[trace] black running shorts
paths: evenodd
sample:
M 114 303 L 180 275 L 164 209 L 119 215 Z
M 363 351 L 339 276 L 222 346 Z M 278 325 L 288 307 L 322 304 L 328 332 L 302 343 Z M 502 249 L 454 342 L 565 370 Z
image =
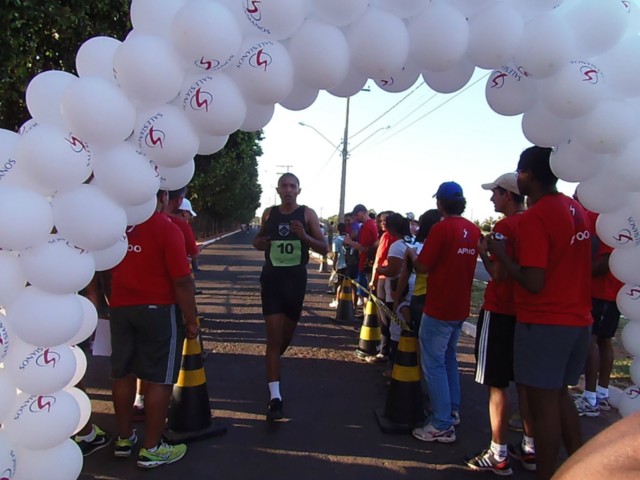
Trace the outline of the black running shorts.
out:
M 609 301 L 600 299 L 592 298 L 592 310 L 591 312 L 594 322 L 592 326 L 592 334 L 600 338 L 606 339 L 610 339 L 614 337 L 619 323 L 620 316 L 620 312 L 615 301 Z
M 478 319 L 475 344 L 476 367 L 475 374 L 475 379 L 477 383 L 498 388 L 507 388 L 510 381 L 513 381 L 513 353 L 514 333 L 516 320 L 515 316 L 481 310 Z
M 260 276 L 262 311 L 264 316 L 279 314 L 283 314 L 288 318 L 294 321 L 298 321 L 302 311 L 307 282 L 307 272 L 306 265 L 291 267 L 272 267 L 265 265 Z

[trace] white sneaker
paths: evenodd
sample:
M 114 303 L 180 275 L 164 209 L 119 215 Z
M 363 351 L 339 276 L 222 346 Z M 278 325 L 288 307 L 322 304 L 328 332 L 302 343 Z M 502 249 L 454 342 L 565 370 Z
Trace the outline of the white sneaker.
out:
M 600 410 L 597 402 L 595 406 L 592 406 L 583 396 L 579 396 L 575 401 L 576 408 L 579 415 L 580 416 L 592 417 L 596 417 L 600 415 Z
M 430 442 L 450 443 L 455 442 L 456 439 L 455 428 L 452 426 L 445 430 L 439 430 L 429 423 L 423 427 L 415 428 L 412 432 L 413 436 L 421 441 Z
M 362 297 L 359 297 L 357 301 L 357 306 L 361 306 L 363 305 L 363 301 Z
M 329 305 L 329 307 L 333 309 L 337 309 L 338 305 L 338 301 L 337 300 L 333 300 Z

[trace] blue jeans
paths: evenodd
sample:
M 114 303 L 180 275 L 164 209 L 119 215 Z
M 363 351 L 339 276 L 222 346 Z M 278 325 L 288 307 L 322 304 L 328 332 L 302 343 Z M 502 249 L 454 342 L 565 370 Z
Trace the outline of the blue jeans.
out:
M 435 428 L 442 430 L 449 429 L 453 425 L 452 411 L 460 409 L 461 396 L 457 357 L 457 343 L 464 320 L 454 321 L 445 321 L 436 319 L 423 314 L 419 332 L 422 368 L 426 381 L 432 409 L 432 417 L 430 421 Z

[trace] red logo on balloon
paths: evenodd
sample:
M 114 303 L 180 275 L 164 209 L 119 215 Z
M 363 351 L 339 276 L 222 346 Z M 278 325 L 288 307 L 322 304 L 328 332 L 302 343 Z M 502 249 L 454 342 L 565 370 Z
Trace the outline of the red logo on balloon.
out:
M 630 388 L 626 391 L 626 395 L 631 399 L 635 399 L 639 397 L 640 395 L 640 388 L 636 386 Z
M 209 105 L 213 102 L 213 96 L 210 92 L 204 91 L 199 87 L 194 94 L 191 99 L 191 105 L 192 109 L 197 110 L 201 110 L 203 109 L 208 112 Z
M 55 368 L 56 364 L 60 359 L 60 355 L 58 352 L 52 351 L 46 348 L 42 355 L 39 356 L 36 360 L 36 365 L 43 367 L 52 366 L 50 367 Z
M 261 48 L 256 54 L 252 56 L 249 62 L 252 67 L 257 68 L 263 68 L 265 72 L 268 66 L 272 63 L 272 57 Z
M 162 149 L 163 147 L 163 143 L 165 139 L 165 133 L 161 130 L 157 130 L 152 126 L 149 130 L 145 138 L 145 144 L 150 148 L 154 148 L 158 146 Z
M 599 71 L 591 66 L 584 66 L 580 68 L 583 76 L 582 81 L 591 83 L 596 85 L 599 81 Z
M 220 62 L 217 60 L 206 59 L 202 56 L 201 59 L 197 60 L 195 63 L 196 66 L 206 71 L 211 70 L 220 66 Z
M 640 288 L 635 287 L 631 288 L 627 293 L 626 291 L 626 295 L 632 297 L 633 300 L 638 300 L 640 297 Z
M 38 396 L 31 404 L 29 407 L 29 410 L 34 413 L 37 413 L 45 411 L 48 413 L 56 402 L 56 398 L 52 396 Z
M 70 134 L 65 140 L 70 144 L 73 151 L 77 153 L 79 153 L 87 149 L 83 141 L 78 138 L 72 134 Z
M 619 231 L 617 235 L 613 237 L 616 242 L 623 245 L 631 241 L 633 241 L 633 237 L 630 230 L 626 229 L 622 229 L 624 230 Z
M 496 75 L 491 79 L 492 83 L 491 88 L 500 88 L 504 86 L 506 77 L 507 77 L 507 74 L 503 72 L 496 72 Z
M 260 21 L 261 19 L 261 13 L 259 8 L 260 0 L 248 0 L 246 3 L 246 12 L 256 21 Z

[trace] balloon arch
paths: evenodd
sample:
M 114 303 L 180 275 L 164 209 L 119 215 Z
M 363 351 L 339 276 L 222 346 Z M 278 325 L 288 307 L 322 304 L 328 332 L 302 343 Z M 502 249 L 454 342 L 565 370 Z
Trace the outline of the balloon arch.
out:
M 0 418 L 0 471 L 4 479 L 77 478 L 83 459 L 70 436 L 86 423 L 91 407 L 87 396 L 73 387 L 87 368 L 83 352 L 71 346 L 87 338 L 96 327 L 97 315 L 91 303 L 76 294 L 99 271 L 116 266 L 128 250 L 125 228 L 145 221 L 155 209 L 155 191 L 185 186 L 194 174 L 194 155 L 218 152 L 234 130 L 255 131 L 269 123 L 276 103 L 289 110 L 302 110 L 313 103 L 321 89 L 343 98 L 356 94 L 372 78 L 383 91 L 398 92 L 409 88 L 421 77 L 432 90 L 448 94 L 464 87 L 477 68 L 491 70 L 485 89 L 488 105 L 500 115 L 521 116 L 523 133 L 533 144 L 555 147 L 552 168 L 564 181 L 579 182 L 578 194 L 587 208 L 600 213 L 597 234 L 614 249 L 610 262 L 612 273 L 626 284 L 617 296 L 621 312 L 631 320 L 622 333 L 627 352 L 640 356 L 640 144 L 638 113 L 640 105 L 640 8 L 631 0 L 172 0 L 133 0 L 130 12 L 134 28 L 124 41 L 105 37 L 90 38 L 77 50 L 77 76 L 61 71 L 42 71 L 26 87 L 26 103 L 32 118 L 16 133 L 0 129 L 0 204 L 20 207 L 5 209 L 0 219 L 0 304 L 7 313 L 0 320 Z M 639 388 L 631 387 L 618 403 L 623 414 L 640 409 Z M 634 359 L 631 371 L 633 382 L 640 385 L 640 362 Z

